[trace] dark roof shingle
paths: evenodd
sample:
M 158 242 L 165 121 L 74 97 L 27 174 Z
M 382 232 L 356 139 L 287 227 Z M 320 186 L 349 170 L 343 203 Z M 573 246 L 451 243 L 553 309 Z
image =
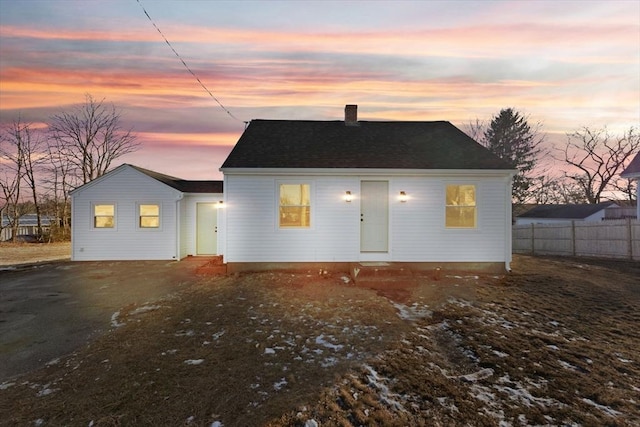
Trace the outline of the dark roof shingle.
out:
M 546 205 L 539 205 L 517 216 L 520 218 L 537 218 L 560 219 L 584 219 L 616 203 L 612 202 L 603 202 L 596 204 L 568 204 Z
M 223 164 L 221 169 L 230 168 L 364 168 L 387 169 L 498 169 L 510 170 L 510 166 L 450 123 L 445 121 L 423 122 L 388 122 L 360 121 L 353 125 L 345 126 L 345 121 L 252 120 Z
M 223 181 L 198 181 L 186 180 L 174 177 L 153 171 L 132 165 L 128 165 L 142 173 L 175 189 L 185 193 L 223 193 Z

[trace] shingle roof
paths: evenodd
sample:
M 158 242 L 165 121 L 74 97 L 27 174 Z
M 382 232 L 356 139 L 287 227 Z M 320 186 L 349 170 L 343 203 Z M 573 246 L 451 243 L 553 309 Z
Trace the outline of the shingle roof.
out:
M 636 176 L 640 176 L 640 153 L 637 153 L 635 157 L 621 174 L 622 177 Z
M 146 175 L 171 187 L 185 193 L 223 193 L 223 181 L 197 181 L 185 180 L 160 173 L 132 165 L 129 166 Z
M 365 168 L 388 169 L 497 169 L 511 170 L 510 166 L 450 123 L 445 121 L 423 122 L 386 122 L 360 121 L 353 125 L 346 125 L 343 121 L 252 120 L 223 164 L 221 169 L 230 168 Z
M 583 219 L 600 211 L 616 203 L 613 202 L 604 202 L 596 204 L 568 204 L 546 205 L 539 205 L 517 216 L 520 218 L 537 218 L 560 219 Z

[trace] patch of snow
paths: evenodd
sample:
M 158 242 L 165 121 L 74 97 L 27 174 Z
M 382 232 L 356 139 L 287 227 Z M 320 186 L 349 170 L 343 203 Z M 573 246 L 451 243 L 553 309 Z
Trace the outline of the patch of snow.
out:
M 559 347 L 555 345 L 547 345 L 546 347 L 553 350 L 557 350 L 555 351 L 559 350 Z
M 186 420 L 187 425 L 188 424 L 192 423 L 195 419 L 195 416 L 191 415 L 193 416 L 189 416 Z
M 209 426 L 212 427 L 224 427 L 223 423 L 219 421 L 215 421 Z
M 161 353 L 161 355 L 166 356 L 164 355 L 170 354 L 172 355 L 176 353 L 177 351 L 177 349 L 171 349 Z
M 600 410 L 606 414 L 612 417 L 617 417 L 621 415 L 622 415 L 622 413 L 611 408 L 607 406 L 601 405 L 587 398 L 583 398 L 582 401 L 590 405 L 591 405 Z
M 312 419 L 305 421 L 304 427 L 318 427 L 319 425 L 319 424 L 316 420 Z
M 46 366 L 50 366 L 58 364 L 60 362 L 60 358 L 55 358 L 46 363 Z
M 369 382 L 369 385 L 378 390 L 380 399 L 381 401 L 390 407 L 396 409 L 396 410 L 406 412 L 403 406 L 396 398 L 400 397 L 400 396 L 390 391 L 388 386 L 384 383 L 386 379 L 381 377 L 375 370 L 374 368 L 368 365 L 364 365 L 364 367 L 370 374 L 366 376 Z
M 508 354 L 497 350 L 493 350 L 493 354 L 501 358 L 505 358 L 509 356 Z
M 49 395 L 55 392 L 58 389 L 54 389 L 48 388 L 48 385 L 45 385 L 43 389 L 38 392 L 36 396 L 39 397 L 41 397 Z
M 184 363 L 188 365 L 199 365 L 203 363 L 204 361 L 204 359 L 189 359 L 184 361 Z
M 273 384 L 273 388 L 276 390 L 279 390 L 283 388 L 288 383 L 286 379 L 285 378 L 281 378 L 281 380 Z
M 14 385 L 16 384 L 12 382 L 4 382 L 0 384 L 0 390 L 5 390 Z
M 226 332 L 224 329 L 214 334 L 212 334 L 212 338 L 213 340 L 217 340 L 223 336 Z
M 133 316 L 160 309 L 162 307 L 159 305 L 144 305 L 146 306 L 139 307 L 129 313 L 129 314 Z
M 477 382 L 477 381 L 491 377 L 494 373 L 493 369 L 489 368 L 486 368 L 471 374 L 463 375 L 456 377 L 465 381 L 470 382 Z
M 329 342 L 324 339 L 324 334 L 322 334 L 317 337 L 316 336 L 315 342 L 316 344 L 321 345 L 332 350 L 337 351 L 341 350 L 344 346 L 342 345 L 337 345 Z
M 116 312 L 112 314 L 111 319 L 111 326 L 116 328 L 124 326 L 127 323 L 122 322 L 118 322 L 118 318 L 120 314 L 120 311 L 116 311 Z
M 268 348 L 265 348 L 264 354 L 274 354 L 277 352 L 272 348 L 266 347 Z
M 44 425 L 44 420 L 39 418 L 39 419 L 34 420 L 34 426 L 38 427 Z
M 351 279 L 348 276 L 344 275 L 342 277 L 341 275 L 341 280 L 346 284 L 350 283 Z
M 413 321 L 427 317 L 431 317 L 432 313 L 426 306 L 420 308 L 416 302 L 411 306 L 407 306 L 403 304 L 392 302 L 392 304 L 398 311 L 398 317 L 404 320 Z
M 577 371 L 578 369 L 577 367 L 563 360 L 558 359 L 558 363 L 564 368 L 569 370 L 573 370 Z
M 192 336 L 194 335 L 194 331 L 193 330 L 189 330 L 185 331 L 182 330 L 175 332 L 174 336 Z

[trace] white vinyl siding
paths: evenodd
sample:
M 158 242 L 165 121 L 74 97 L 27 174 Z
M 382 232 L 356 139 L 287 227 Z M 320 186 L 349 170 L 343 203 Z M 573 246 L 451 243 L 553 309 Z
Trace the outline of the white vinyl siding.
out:
M 73 235 L 72 248 L 72 259 L 77 261 L 88 260 L 134 260 L 177 259 L 177 212 L 179 192 L 129 167 L 126 167 L 98 179 L 72 194 Z M 115 205 L 115 228 L 109 230 L 93 228 L 93 206 L 97 204 L 108 204 L 105 200 Z M 141 204 L 149 204 L 150 199 L 160 208 L 159 228 L 145 229 L 139 227 Z
M 227 236 L 225 258 L 226 262 L 352 262 L 364 259 L 360 249 L 360 181 L 365 180 L 389 181 L 389 250 L 384 260 L 399 262 L 504 262 L 507 235 L 506 216 L 509 201 L 506 196 L 509 179 L 505 177 L 460 176 L 459 181 L 476 185 L 476 227 L 472 229 L 449 229 L 445 227 L 445 188 L 452 179 L 435 176 L 415 176 L 411 177 L 393 176 L 270 176 L 227 174 L 224 179 L 227 204 L 225 211 Z M 312 228 L 301 230 L 283 230 L 278 227 L 278 204 L 273 202 L 278 196 L 278 185 L 282 180 L 313 183 L 313 204 Z M 353 200 L 349 203 L 344 200 L 345 191 L 351 191 Z M 408 200 L 402 204 L 399 197 L 400 191 L 405 191 Z
M 185 194 L 183 198 L 180 202 L 181 206 L 180 213 L 180 258 L 197 255 L 196 249 L 197 215 L 196 209 L 198 203 L 218 203 L 223 200 L 223 195 L 214 193 L 196 194 Z M 218 253 L 221 253 L 222 243 L 221 241 L 223 233 L 220 224 L 221 216 L 219 213 L 218 218 L 218 236 L 217 234 L 218 244 L 217 243 Z M 219 209 L 220 213 L 224 208 Z

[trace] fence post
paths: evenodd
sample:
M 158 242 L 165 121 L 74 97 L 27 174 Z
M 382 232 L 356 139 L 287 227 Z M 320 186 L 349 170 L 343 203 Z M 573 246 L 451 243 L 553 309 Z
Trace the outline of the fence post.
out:
M 576 257 L 576 237 L 575 220 L 572 220 L 571 223 L 571 238 L 572 256 Z
M 535 255 L 535 227 L 533 221 L 531 224 L 531 255 Z
M 627 218 L 627 236 L 628 252 L 628 256 L 630 260 L 633 260 L 633 241 L 632 236 L 633 238 L 632 231 L 631 222 L 631 218 Z

